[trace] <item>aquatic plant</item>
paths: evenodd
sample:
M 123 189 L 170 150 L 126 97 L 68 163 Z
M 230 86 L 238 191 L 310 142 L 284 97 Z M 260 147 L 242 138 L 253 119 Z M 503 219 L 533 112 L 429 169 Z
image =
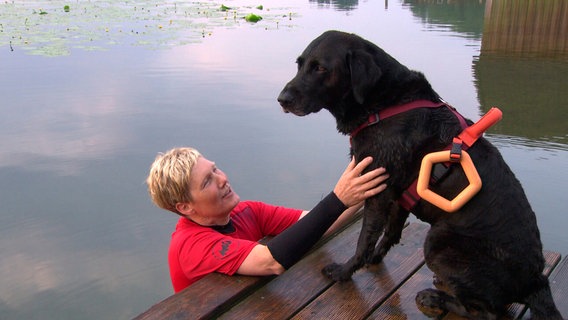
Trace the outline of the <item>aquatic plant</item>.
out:
M 139 0 L 130 0 L 116 1 L 112 0 L 78 1 L 71 5 L 66 1 L 55 0 L 49 1 L 0 1 L 0 49 L 16 51 L 22 50 L 29 54 L 52 56 L 68 55 L 73 50 L 106 50 L 109 46 L 120 45 L 146 46 L 158 49 L 203 41 L 204 37 L 214 36 L 216 28 L 253 27 L 260 27 L 266 30 L 272 30 L 284 26 L 293 26 L 292 22 L 286 18 L 293 10 L 289 8 L 275 7 L 265 10 L 263 5 L 254 4 L 248 5 L 227 5 L 215 1 L 193 2 L 170 2 Z M 263 16 L 251 12 L 256 10 L 263 10 Z
M 245 20 L 248 22 L 252 22 L 255 23 L 263 19 L 262 18 L 262 17 L 258 15 L 251 13 L 245 16 Z

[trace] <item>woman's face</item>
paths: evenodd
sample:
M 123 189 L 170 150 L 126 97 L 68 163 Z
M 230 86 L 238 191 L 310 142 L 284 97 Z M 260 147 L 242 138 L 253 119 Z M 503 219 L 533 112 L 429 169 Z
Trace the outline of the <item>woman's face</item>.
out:
M 227 219 L 231 211 L 240 201 L 239 197 L 232 189 L 225 173 L 216 167 L 215 163 L 200 156 L 192 169 L 190 185 L 190 192 L 192 200 L 190 203 L 195 215 L 190 218 L 199 223 L 223 223 L 221 219 Z

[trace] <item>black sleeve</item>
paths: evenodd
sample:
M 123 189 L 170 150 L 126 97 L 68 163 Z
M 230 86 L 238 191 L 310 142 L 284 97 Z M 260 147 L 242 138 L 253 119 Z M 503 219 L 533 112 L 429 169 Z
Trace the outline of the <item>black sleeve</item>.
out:
M 297 262 L 305 253 L 309 251 L 312 247 L 322 236 L 337 219 L 347 207 L 346 207 L 332 191 L 322 200 L 304 217 L 268 242 L 267 245 L 274 259 L 280 263 L 286 270 Z

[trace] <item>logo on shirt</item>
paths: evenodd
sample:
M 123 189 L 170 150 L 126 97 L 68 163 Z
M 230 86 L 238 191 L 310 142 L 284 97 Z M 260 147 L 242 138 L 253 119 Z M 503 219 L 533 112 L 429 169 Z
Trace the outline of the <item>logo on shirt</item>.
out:
M 218 242 L 217 242 L 213 248 L 212 252 L 213 256 L 217 259 L 223 259 L 229 254 L 230 250 L 236 250 L 235 245 L 232 240 L 222 240 Z

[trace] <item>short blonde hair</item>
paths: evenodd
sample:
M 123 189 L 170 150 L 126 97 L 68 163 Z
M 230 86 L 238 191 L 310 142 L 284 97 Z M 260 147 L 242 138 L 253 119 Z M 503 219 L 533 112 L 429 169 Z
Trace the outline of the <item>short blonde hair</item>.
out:
M 195 149 L 187 147 L 181 148 L 174 148 L 164 153 L 159 153 L 151 166 L 149 174 L 146 180 L 149 193 L 154 204 L 159 207 L 173 212 L 179 214 L 176 208 L 176 204 L 190 202 L 191 198 L 189 187 L 192 169 L 198 159 L 202 155 Z

